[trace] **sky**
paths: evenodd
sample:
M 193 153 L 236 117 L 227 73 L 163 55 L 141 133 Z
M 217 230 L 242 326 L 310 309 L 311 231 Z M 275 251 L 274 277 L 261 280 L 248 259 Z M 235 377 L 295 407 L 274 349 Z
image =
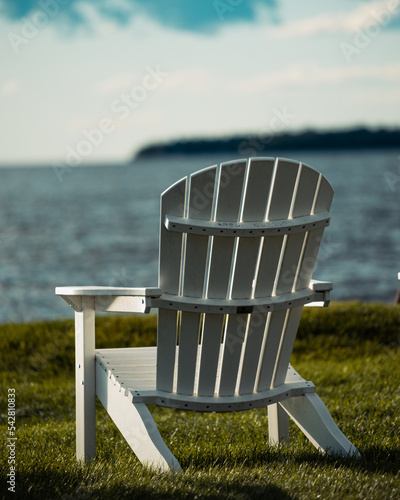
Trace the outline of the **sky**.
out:
M 248 134 L 257 135 L 313 129 L 329 130 L 356 127 L 400 127 L 400 0 L 302 0 L 17 0 L 0 0 L 0 165 L 61 163 L 71 165 L 130 161 L 140 148 L 151 143 L 187 138 Z

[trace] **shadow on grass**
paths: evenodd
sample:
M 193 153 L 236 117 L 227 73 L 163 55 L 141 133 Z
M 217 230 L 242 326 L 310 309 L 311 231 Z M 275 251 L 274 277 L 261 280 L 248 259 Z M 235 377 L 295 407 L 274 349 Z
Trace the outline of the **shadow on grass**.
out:
M 361 458 L 349 457 L 343 457 L 339 455 L 321 455 L 310 452 L 295 453 L 292 458 L 296 463 L 301 464 L 306 462 L 309 464 L 317 466 L 325 465 L 335 467 L 346 467 L 350 469 L 357 469 L 363 472 L 386 474 L 398 474 L 400 469 L 400 448 L 391 448 L 387 446 L 375 446 L 359 449 Z
M 42 471 L 38 473 L 21 474 L 18 478 L 16 491 L 18 500 L 32 499 L 43 500 L 57 498 L 64 500 L 90 500 L 94 499 L 109 500 L 130 498 L 141 499 L 185 499 L 189 498 L 206 499 L 224 498 L 238 500 L 247 500 L 261 498 L 267 498 L 279 500 L 289 500 L 293 498 L 281 488 L 262 479 L 255 481 L 248 479 L 242 481 L 216 478 L 204 473 L 195 473 L 191 470 L 178 476 L 172 473 L 155 473 L 148 469 L 142 469 L 142 471 L 114 481 L 100 477 L 94 473 L 92 477 L 84 470 L 77 474 L 73 472 Z

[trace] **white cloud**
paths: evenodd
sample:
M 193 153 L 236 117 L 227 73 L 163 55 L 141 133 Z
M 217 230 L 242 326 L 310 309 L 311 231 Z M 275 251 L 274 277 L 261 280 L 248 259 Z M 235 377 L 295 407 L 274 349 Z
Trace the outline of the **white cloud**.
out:
M 380 0 L 363 3 L 351 11 L 341 12 L 326 12 L 315 16 L 286 23 L 268 30 L 268 35 L 277 38 L 289 38 L 314 36 L 320 34 L 332 34 L 339 33 L 354 34 L 357 30 L 361 30 L 375 23 L 381 26 L 385 26 L 395 17 L 399 15 L 400 0 Z
M 21 87 L 21 82 L 17 79 L 11 79 L 4 83 L 1 87 L 1 95 L 4 96 L 8 96 L 15 93 L 19 91 Z
M 233 86 L 236 92 L 243 93 L 254 92 L 274 88 L 281 88 L 287 86 L 305 86 L 334 85 L 351 80 L 356 80 L 381 81 L 400 84 L 400 63 L 396 64 L 374 65 L 366 66 L 352 65 L 351 67 L 339 66 L 334 66 L 323 68 L 315 63 L 296 63 L 282 70 L 263 74 L 236 82 Z
M 96 84 L 94 88 L 97 93 L 102 94 L 109 94 L 126 91 L 126 90 L 131 88 L 138 80 L 134 75 L 130 74 L 119 74 L 108 78 L 101 81 Z
M 217 79 L 215 75 L 210 71 L 205 69 L 183 70 L 174 72 L 169 75 L 168 76 L 163 84 L 163 89 L 174 90 L 193 90 L 196 92 L 203 92 L 212 86 L 214 86 Z

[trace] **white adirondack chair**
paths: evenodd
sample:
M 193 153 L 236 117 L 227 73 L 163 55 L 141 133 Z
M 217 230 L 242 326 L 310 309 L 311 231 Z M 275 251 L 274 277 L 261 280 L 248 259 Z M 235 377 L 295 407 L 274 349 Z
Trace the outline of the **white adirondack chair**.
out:
M 184 410 L 224 412 L 268 407 L 270 443 L 288 442 L 288 415 L 319 450 L 344 455 L 359 455 L 358 451 L 341 432 L 316 392 L 313 383 L 303 379 L 289 363 L 303 307 L 312 304 L 328 305 L 332 283 L 310 280 L 324 230 L 328 223 L 333 190 L 326 178 L 308 166 L 292 160 L 267 158 L 254 158 L 229 162 L 201 170 L 177 182 L 161 195 L 159 288 L 63 287 L 55 289 L 75 310 L 76 334 L 76 413 L 77 457 L 85 460 L 95 456 L 95 393 L 141 462 L 165 470 L 180 470 L 180 465 L 164 442 L 146 405 L 151 404 Z M 158 328 L 157 347 L 109 349 L 95 350 L 95 310 L 146 313 L 158 307 Z

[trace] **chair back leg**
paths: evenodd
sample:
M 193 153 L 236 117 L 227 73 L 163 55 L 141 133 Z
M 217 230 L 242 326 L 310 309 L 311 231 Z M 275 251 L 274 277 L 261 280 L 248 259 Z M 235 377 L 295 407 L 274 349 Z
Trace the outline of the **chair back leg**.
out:
M 316 393 L 312 393 L 298 397 L 290 398 L 279 403 L 285 410 L 311 442 L 318 450 L 324 453 L 333 453 L 344 456 L 352 455 L 360 458 L 360 454 L 356 447 L 351 443 L 339 429 L 325 405 Z
M 273 445 L 285 444 L 289 447 L 289 419 L 288 415 L 279 403 L 268 405 L 268 419 L 269 441 L 270 444 Z

